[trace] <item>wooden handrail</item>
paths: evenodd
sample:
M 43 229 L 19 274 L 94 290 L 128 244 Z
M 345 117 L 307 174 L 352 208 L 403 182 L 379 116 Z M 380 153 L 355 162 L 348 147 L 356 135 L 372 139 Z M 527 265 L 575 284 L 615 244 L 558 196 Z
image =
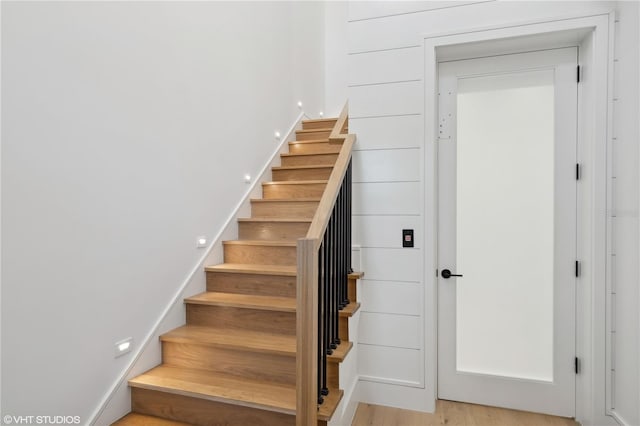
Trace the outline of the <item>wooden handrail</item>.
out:
M 344 132 L 347 126 L 348 122 L 348 101 L 343 108 L 339 117 L 336 123 L 333 128 L 331 133 L 329 137 L 330 142 L 342 142 L 345 138 L 347 136 Z
M 344 133 L 348 122 L 348 106 L 346 103 L 329 137 L 330 143 L 342 143 L 341 149 L 306 236 L 297 242 L 297 292 L 296 301 L 297 322 L 296 339 L 297 343 L 296 362 L 296 426 L 317 426 L 317 403 L 318 333 L 318 252 L 351 159 L 355 135 Z

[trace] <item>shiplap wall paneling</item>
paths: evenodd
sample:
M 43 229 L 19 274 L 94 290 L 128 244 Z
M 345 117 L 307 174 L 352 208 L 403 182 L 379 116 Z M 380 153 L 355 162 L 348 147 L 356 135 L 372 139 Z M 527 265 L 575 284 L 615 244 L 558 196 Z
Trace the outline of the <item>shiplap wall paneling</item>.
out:
M 412 214 L 416 215 L 421 213 L 421 191 L 419 182 L 371 182 L 367 183 L 353 183 L 353 215 L 399 215 Z
M 354 150 L 366 150 L 400 148 L 418 148 L 423 146 L 423 118 L 421 114 L 413 114 L 415 115 L 395 116 L 364 118 L 356 118 L 350 117 L 349 124 L 350 131 L 358 135 Z
M 420 159 L 421 149 L 395 149 L 358 151 L 353 153 L 353 182 L 363 183 L 368 182 L 404 182 L 409 181 L 416 182 L 420 180 Z
M 470 4 L 462 7 L 453 7 L 371 19 L 355 21 L 348 23 L 349 53 L 366 52 L 420 46 L 424 35 L 491 26 L 518 21 L 530 21 L 584 13 L 587 9 L 584 2 L 557 2 L 551 6 L 549 2 L 494 2 Z M 592 2 L 588 9 L 594 13 L 605 13 L 609 10 L 604 2 Z
M 420 335 L 422 331 L 420 324 L 420 316 L 415 316 L 378 313 L 362 312 L 359 330 L 359 343 L 384 346 L 414 349 L 420 349 L 422 340 Z
M 348 55 L 348 82 L 349 86 L 354 86 L 381 83 L 422 80 L 423 76 L 421 64 L 423 60 L 423 55 L 422 48 L 417 47 L 370 52 L 352 54 Z
M 421 282 L 422 276 L 422 250 L 413 248 L 396 249 L 382 248 L 366 248 L 361 248 L 362 258 L 362 270 L 366 272 L 366 276 L 368 280 L 386 281 L 398 281 Z
M 408 82 L 399 82 L 351 87 L 348 88 L 350 116 L 355 118 L 364 117 L 372 117 L 396 115 L 404 115 L 421 113 L 422 109 L 423 89 L 423 85 L 421 81 L 410 81 Z
M 349 2 L 349 20 L 352 21 L 370 19 L 395 15 L 412 13 L 424 11 L 452 7 L 462 6 L 476 2 L 471 1 L 467 2 L 463 1 L 456 2 L 446 1 L 357 1 L 355 2 Z
M 378 379 L 396 381 L 403 381 L 418 384 L 421 382 L 422 360 L 421 350 L 402 348 L 363 344 L 358 344 L 359 353 L 358 368 L 358 373 L 366 379 L 369 378 L 374 380 Z
M 402 229 L 414 229 L 414 247 L 419 248 L 423 246 L 422 236 L 423 220 L 421 216 L 415 215 L 405 215 L 383 216 L 371 215 L 373 216 L 354 216 L 352 220 L 353 240 L 362 247 L 377 248 L 402 248 Z
M 372 312 L 398 314 L 413 315 L 418 316 L 422 314 L 422 288 L 421 283 L 411 282 L 378 281 L 364 280 L 361 293 L 361 310 L 364 312 Z

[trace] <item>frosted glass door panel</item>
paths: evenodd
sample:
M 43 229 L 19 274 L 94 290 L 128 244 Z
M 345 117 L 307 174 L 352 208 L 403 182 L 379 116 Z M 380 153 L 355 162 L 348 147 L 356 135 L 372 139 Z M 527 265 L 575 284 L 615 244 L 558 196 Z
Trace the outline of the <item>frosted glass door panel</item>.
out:
M 554 70 L 540 70 L 459 79 L 457 96 L 456 249 L 456 270 L 465 277 L 457 281 L 456 305 L 456 359 L 457 371 L 543 381 L 553 381 L 554 207 Z

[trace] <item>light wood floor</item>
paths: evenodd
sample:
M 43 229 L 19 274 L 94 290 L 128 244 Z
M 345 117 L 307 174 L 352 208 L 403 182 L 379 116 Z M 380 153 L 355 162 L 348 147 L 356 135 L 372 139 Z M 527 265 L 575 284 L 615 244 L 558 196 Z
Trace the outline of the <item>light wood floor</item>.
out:
M 433 426 L 437 425 L 460 426 L 577 426 L 578 424 L 572 419 L 533 413 L 450 401 L 438 400 L 436 404 L 436 412 L 432 414 L 375 405 L 360 403 L 351 426 Z

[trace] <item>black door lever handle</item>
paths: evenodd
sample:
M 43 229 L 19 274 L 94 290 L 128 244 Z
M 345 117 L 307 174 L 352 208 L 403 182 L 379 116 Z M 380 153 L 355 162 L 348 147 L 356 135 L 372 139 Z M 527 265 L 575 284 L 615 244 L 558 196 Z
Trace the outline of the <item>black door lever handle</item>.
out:
M 454 274 L 448 269 L 443 269 L 441 273 L 441 276 L 446 279 L 448 279 L 451 277 L 463 277 L 463 275 L 459 274 Z

